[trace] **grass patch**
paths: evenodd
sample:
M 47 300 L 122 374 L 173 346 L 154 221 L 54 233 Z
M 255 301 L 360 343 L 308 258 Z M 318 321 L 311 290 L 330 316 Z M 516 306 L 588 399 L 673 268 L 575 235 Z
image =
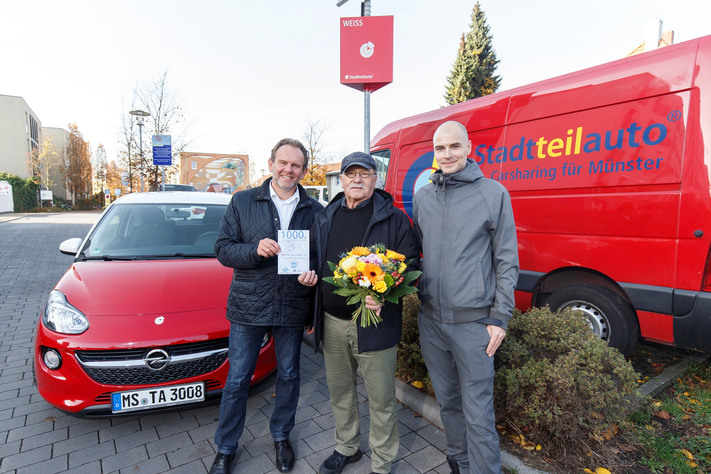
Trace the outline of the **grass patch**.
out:
M 641 449 L 639 464 L 654 473 L 666 474 L 670 472 L 682 474 L 696 474 L 702 472 L 711 472 L 711 394 L 711 368 L 707 363 L 702 365 L 692 364 L 683 376 L 678 379 L 656 399 L 651 400 L 644 410 L 637 411 L 630 418 L 633 428 L 628 435 Z

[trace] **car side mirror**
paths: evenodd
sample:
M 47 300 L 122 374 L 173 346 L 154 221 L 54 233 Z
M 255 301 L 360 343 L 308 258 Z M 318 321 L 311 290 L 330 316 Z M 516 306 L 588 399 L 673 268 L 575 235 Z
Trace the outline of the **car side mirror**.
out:
M 60 253 L 71 256 L 75 256 L 79 250 L 83 241 L 83 238 L 73 238 L 66 240 L 59 245 L 59 249 Z

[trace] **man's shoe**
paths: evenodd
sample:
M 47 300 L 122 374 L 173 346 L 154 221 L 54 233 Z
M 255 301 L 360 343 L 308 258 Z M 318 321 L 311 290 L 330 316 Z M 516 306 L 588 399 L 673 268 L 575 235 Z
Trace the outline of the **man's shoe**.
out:
M 210 470 L 209 474 L 230 474 L 230 466 L 235 457 L 235 454 L 229 454 L 217 453 Z
M 353 456 L 346 456 L 334 450 L 333 454 L 324 461 L 320 467 L 319 472 L 321 474 L 340 474 L 346 464 L 354 463 L 360 460 L 362 454 L 359 449 Z
M 447 461 L 452 473 L 453 474 L 460 474 L 459 468 L 456 461 L 453 457 L 447 456 Z
M 295 460 L 294 453 L 289 440 L 284 440 L 274 442 L 276 454 L 276 465 L 279 471 L 284 472 L 288 472 L 292 470 Z

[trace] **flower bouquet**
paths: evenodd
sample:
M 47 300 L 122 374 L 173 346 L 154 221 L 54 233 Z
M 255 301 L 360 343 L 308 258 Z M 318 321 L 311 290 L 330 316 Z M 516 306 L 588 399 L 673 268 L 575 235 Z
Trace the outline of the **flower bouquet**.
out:
M 422 271 L 412 271 L 404 273 L 409 262 L 405 262 L 405 256 L 388 249 L 382 244 L 376 244 L 369 247 L 356 247 L 344 254 L 337 265 L 332 262 L 327 262 L 335 276 L 323 278 L 323 281 L 339 287 L 334 293 L 348 298 L 347 305 L 361 303 L 353 313 L 352 321 L 355 323 L 360 315 L 360 323 L 362 327 L 368 327 L 371 323 L 376 325 L 382 321 L 381 317 L 365 306 L 365 298 L 369 295 L 382 304 L 386 301 L 397 303 L 401 297 L 416 292 L 417 288 L 408 285 L 421 275 Z

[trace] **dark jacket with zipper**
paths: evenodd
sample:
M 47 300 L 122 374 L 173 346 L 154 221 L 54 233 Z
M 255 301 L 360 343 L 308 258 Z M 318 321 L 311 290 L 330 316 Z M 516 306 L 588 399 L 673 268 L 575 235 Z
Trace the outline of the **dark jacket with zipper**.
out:
M 226 315 L 228 320 L 251 326 L 277 326 L 300 327 L 312 324 L 313 298 L 314 288 L 305 286 L 298 282 L 298 275 L 277 275 L 277 257 L 264 258 L 257 254 L 258 242 L 266 237 L 277 242 L 280 226 L 278 210 L 270 198 L 270 178 L 259 187 L 234 194 L 221 222 L 215 245 L 215 252 L 221 264 L 234 269 L 228 298 Z M 298 184 L 299 199 L 289 225 L 289 230 L 309 230 L 314 220 L 314 215 L 324 207 L 308 196 L 302 186 Z M 311 269 L 316 265 L 313 259 Z
M 362 245 L 367 247 L 381 242 L 389 249 L 406 256 L 406 261 L 412 260 L 406 271 L 410 271 L 419 269 L 420 247 L 409 219 L 405 213 L 394 207 L 392 195 L 382 190 L 376 188 L 373 195 L 373 214 L 367 227 Z M 311 253 L 316 256 L 319 280 L 315 300 L 314 327 L 314 346 L 317 351 L 323 338 L 324 326 L 324 316 L 320 285 L 328 285 L 327 289 L 337 290 L 336 286 L 323 282 L 324 269 L 328 269 L 326 259 L 326 247 L 333 217 L 345 198 L 344 193 L 339 193 L 322 212 L 317 213 L 311 232 Z M 397 304 L 386 302 L 381 309 L 382 323 L 364 328 L 357 323 L 359 353 L 386 349 L 400 342 L 402 330 L 402 300 Z M 357 306 L 353 305 L 353 311 Z

